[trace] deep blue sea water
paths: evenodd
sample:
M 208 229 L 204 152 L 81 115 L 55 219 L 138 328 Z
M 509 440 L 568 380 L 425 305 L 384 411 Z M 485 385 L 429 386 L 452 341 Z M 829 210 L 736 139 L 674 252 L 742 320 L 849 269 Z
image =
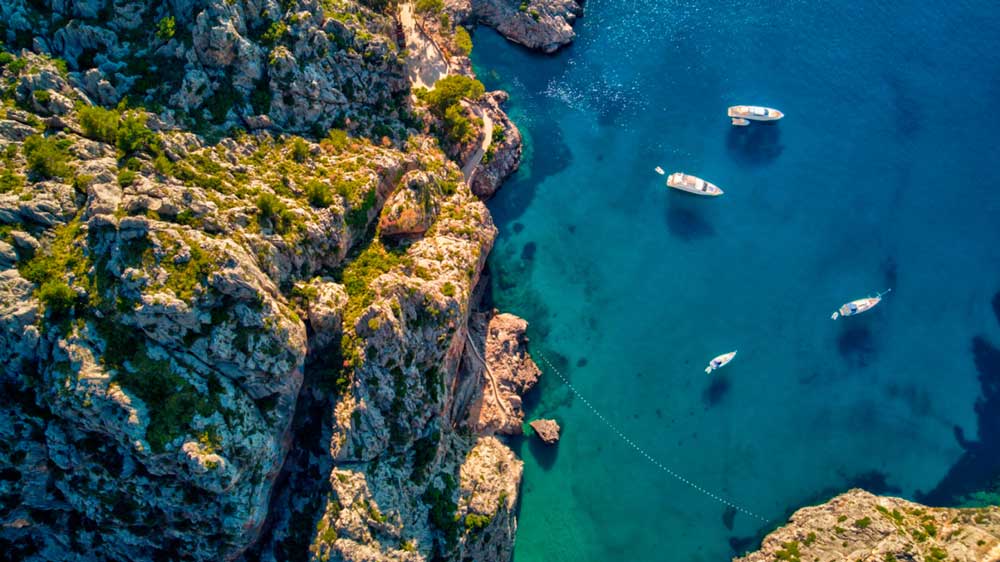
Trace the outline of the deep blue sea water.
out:
M 527 139 L 523 167 L 489 205 L 501 232 L 490 262 L 495 305 L 531 322 L 532 348 L 555 362 L 595 407 L 665 465 L 778 524 L 797 506 L 819 502 L 856 484 L 911 498 L 934 488 L 963 453 L 954 429 L 977 438 L 976 400 L 982 395 L 970 343 L 976 335 L 1000 342 L 990 303 L 1000 284 L 1000 7 L 987 0 L 839 2 L 727 0 L 717 2 L 588 0 L 576 43 L 551 58 L 526 52 L 486 29 L 476 30 L 473 58 L 481 80 L 511 93 L 510 113 Z M 636 560 L 718 561 L 757 544 L 737 542 L 770 528 L 740 513 L 726 526 L 723 506 L 672 478 L 627 447 L 549 372 L 529 403 L 529 417 L 555 417 L 565 429 L 554 451 L 525 440 L 518 445 L 526 464 L 516 562 Z M 722 198 L 704 199 L 666 190 L 654 167 L 700 175 L 726 190 Z M 788 115 L 778 126 L 730 127 L 724 108 L 739 102 L 775 106 Z M 890 287 L 894 290 L 870 313 L 833 322 L 828 317 L 841 303 Z M 709 358 L 738 348 L 737 360 L 713 376 L 702 371 Z

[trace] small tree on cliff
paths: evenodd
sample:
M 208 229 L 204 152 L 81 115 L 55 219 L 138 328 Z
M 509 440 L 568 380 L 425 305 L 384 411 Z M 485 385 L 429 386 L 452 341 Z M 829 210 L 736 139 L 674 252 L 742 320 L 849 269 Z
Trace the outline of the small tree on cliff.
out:
M 459 103 L 463 99 L 477 100 L 485 91 L 485 87 L 480 81 L 461 75 L 450 75 L 436 82 L 433 89 L 423 94 L 423 99 L 430 105 L 432 110 L 440 117 L 444 116 L 448 108 Z

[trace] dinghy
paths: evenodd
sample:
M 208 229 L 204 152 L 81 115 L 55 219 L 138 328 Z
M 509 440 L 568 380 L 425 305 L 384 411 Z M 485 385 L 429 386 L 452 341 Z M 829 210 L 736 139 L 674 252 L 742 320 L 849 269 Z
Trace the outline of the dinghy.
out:
M 705 370 L 706 374 L 710 374 L 711 372 L 728 364 L 735 356 L 738 351 L 734 351 L 720 355 L 711 360 L 708 366 Z
M 856 315 L 871 309 L 881 302 L 882 296 L 892 290 L 889 289 L 884 292 L 879 293 L 874 297 L 868 297 L 851 301 L 843 305 L 831 315 L 831 319 L 835 320 L 842 316 L 851 316 Z
M 657 166 L 656 165 L 655 170 L 659 175 L 665 175 L 665 172 L 663 168 L 659 166 Z

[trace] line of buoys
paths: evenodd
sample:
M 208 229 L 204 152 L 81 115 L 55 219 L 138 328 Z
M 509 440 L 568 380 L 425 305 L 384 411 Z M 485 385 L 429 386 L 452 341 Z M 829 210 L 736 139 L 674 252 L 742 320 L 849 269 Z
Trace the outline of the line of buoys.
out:
M 765 524 L 770 523 L 768 519 L 725 498 L 699 485 L 666 466 L 637 444 L 608 419 L 580 393 L 560 371 L 539 351 L 533 351 L 532 354 L 538 356 L 556 375 L 579 400 L 585 405 L 614 433 L 624 442 L 652 464 L 675 479 L 704 495 L 726 506 L 760 521 Z

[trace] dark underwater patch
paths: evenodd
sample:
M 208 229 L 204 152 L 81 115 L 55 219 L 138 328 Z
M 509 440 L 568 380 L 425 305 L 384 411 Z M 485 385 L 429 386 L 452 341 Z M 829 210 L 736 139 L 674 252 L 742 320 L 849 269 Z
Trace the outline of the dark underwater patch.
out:
M 731 506 L 727 506 L 722 515 L 722 521 L 727 530 L 732 531 L 734 526 L 734 520 L 737 512 L 736 509 Z
M 731 127 L 726 138 L 726 149 L 735 162 L 744 166 L 760 166 L 772 163 L 780 156 L 785 147 L 781 144 L 781 131 L 779 123 L 754 123 L 745 127 Z
M 521 256 L 520 256 L 522 261 L 531 261 L 534 257 L 537 250 L 537 246 L 535 242 L 528 242 L 522 247 Z
M 922 110 L 916 98 L 910 94 L 902 80 L 897 75 L 886 75 L 886 81 L 889 87 L 893 106 L 895 131 L 900 138 L 909 138 L 915 136 L 922 128 Z
M 709 408 L 716 406 L 726 395 L 730 388 L 731 384 L 728 378 L 720 375 L 711 377 L 711 381 L 704 391 L 702 398 L 704 404 Z
M 851 367 L 862 368 L 867 366 L 871 358 L 876 352 L 873 335 L 870 329 L 864 326 L 853 326 L 842 331 L 838 338 L 838 350 L 843 360 L 848 363 Z
M 665 220 L 669 231 L 673 236 L 685 242 L 689 242 L 715 236 L 716 232 L 713 226 L 700 215 L 698 211 L 693 210 L 679 204 L 669 204 L 666 210 Z M 670 196 L 685 197 L 695 197 L 697 196 L 678 193 Z

